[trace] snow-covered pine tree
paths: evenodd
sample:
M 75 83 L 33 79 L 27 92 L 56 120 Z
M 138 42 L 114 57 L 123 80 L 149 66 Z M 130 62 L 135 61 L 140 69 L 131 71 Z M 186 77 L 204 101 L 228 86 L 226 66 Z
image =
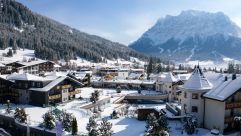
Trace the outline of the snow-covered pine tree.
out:
M 50 111 L 46 113 L 43 115 L 43 124 L 45 128 L 49 129 L 53 129 L 55 126 L 55 118 L 52 112 Z
M 108 122 L 106 119 L 102 119 L 102 121 L 99 128 L 100 134 L 98 135 L 103 136 L 111 136 L 113 131 L 111 130 L 112 126 L 112 123 Z
M 89 134 L 89 136 L 97 136 L 98 134 L 98 130 L 97 129 L 98 125 L 95 119 L 95 117 L 91 117 L 90 116 L 89 121 L 87 124 L 86 129 L 88 130 Z
M 160 116 L 158 120 L 158 124 L 160 129 L 163 130 L 168 131 L 168 122 L 167 117 L 163 114 L 161 115 Z
M 146 123 L 147 133 L 148 136 L 153 135 L 155 135 L 157 132 L 158 123 L 158 119 L 156 117 L 154 113 L 150 113 L 147 117 Z
M 197 127 L 197 119 L 193 116 L 189 116 L 191 117 L 186 117 L 184 120 L 184 128 L 187 134 L 190 134 L 188 135 L 194 134 L 195 131 Z
M 117 119 L 118 118 L 118 114 L 117 114 L 116 110 L 114 110 L 111 115 L 112 120 L 113 119 Z
M 91 94 L 90 100 L 92 103 L 96 103 L 99 99 L 99 92 L 100 91 L 96 90 L 92 93 Z
M 21 108 L 20 111 L 20 115 L 18 120 L 20 121 L 18 122 L 25 123 L 26 123 L 27 119 L 27 115 L 24 108 Z
M 88 136 L 99 136 L 99 133 L 97 129 L 93 129 L 89 132 Z
M 65 131 L 70 132 L 71 130 L 72 123 L 73 117 L 74 116 L 70 113 L 64 112 L 62 114 L 63 120 L 62 118 L 63 127 Z
M 14 113 L 14 117 L 17 121 L 20 116 L 20 108 L 18 107 L 17 106 Z
M 78 126 L 76 118 L 73 118 L 72 123 L 72 135 L 77 135 L 78 131 Z

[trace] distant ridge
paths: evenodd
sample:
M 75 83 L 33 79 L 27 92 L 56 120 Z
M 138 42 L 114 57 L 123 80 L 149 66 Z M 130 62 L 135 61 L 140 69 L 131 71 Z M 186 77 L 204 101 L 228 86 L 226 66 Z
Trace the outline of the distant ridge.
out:
M 105 59 L 113 59 L 122 58 L 128 60 L 132 57 L 143 59 L 147 58 L 146 56 L 131 49 L 119 43 L 113 42 L 97 36 L 88 34 L 77 30 L 53 20 L 46 17 L 40 15 L 31 11 L 26 7 L 20 3 L 13 0 L 2 0 L 0 4 L 3 6 L 0 9 L 0 48 L 4 49 L 10 46 L 18 46 L 24 48 L 34 49 L 37 57 L 44 59 L 56 60 L 61 59 L 65 59 L 67 60 L 76 58 L 78 56 L 82 58 L 96 62 L 105 61 Z
M 176 61 L 180 61 L 203 60 L 211 60 L 217 62 L 222 61 L 226 58 L 241 59 L 241 38 L 240 40 L 241 33 L 241 29 L 233 22 L 222 12 L 212 13 L 202 11 L 190 10 L 181 12 L 178 16 L 172 16 L 168 15 L 164 18 L 159 19 L 154 26 L 147 31 L 136 41 L 128 46 L 136 50 L 144 53 L 166 58 L 169 58 Z

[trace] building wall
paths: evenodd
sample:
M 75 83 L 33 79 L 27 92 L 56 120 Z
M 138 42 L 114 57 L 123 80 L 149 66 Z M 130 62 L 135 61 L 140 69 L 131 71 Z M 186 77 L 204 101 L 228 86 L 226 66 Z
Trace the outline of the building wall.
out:
M 224 124 L 225 110 L 225 102 L 218 101 L 210 99 L 205 99 L 205 114 L 204 118 L 205 122 L 204 123 L 204 127 L 210 129 L 216 128 L 220 130 L 220 132 L 223 132 L 224 128 Z
M 204 115 L 204 99 L 200 96 L 202 96 L 202 92 L 197 92 L 199 91 L 193 92 L 188 91 L 184 91 L 183 90 L 181 103 L 182 107 L 182 115 L 188 114 L 192 114 L 193 115 L 197 118 L 198 122 L 198 124 L 201 128 L 202 127 L 204 122 L 203 123 L 204 117 L 203 119 Z M 198 99 L 193 99 L 192 96 L 193 93 L 198 94 Z M 193 112 L 193 107 L 197 107 L 197 112 Z M 185 95 L 186 92 L 186 98 L 184 97 Z
M 160 83 L 161 82 L 157 83 L 156 87 L 156 91 L 160 91 L 161 92 L 169 94 L 168 95 L 168 101 L 173 101 L 177 98 L 176 93 L 177 85 L 176 85 L 172 83 L 164 83 L 162 82 Z
M 30 96 L 30 100 L 29 104 L 39 106 L 45 106 L 43 105 L 48 106 L 49 102 L 48 104 L 48 92 L 33 91 L 31 91 Z
M 18 102 L 22 104 L 28 104 L 29 102 L 29 97 L 30 99 L 29 95 L 29 91 L 26 89 L 17 89 L 15 90 L 19 93 Z
M 62 102 L 65 102 L 69 100 L 69 92 L 67 88 L 66 89 L 62 89 Z
M 127 78 L 129 73 L 127 72 L 129 71 L 119 71 L 118 74 L 118 78 L 122 79 L 126 79 Z

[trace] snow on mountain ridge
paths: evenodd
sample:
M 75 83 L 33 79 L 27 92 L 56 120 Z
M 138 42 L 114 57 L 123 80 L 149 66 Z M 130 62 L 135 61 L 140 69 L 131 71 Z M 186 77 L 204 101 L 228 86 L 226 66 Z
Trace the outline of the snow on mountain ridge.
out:
M 172 38 L 176 40 L 178 40 L 182 41 L 189 37 L 193 37 L 198 36 L 205 38 L 211 35 L 220 34 L 237 37 L 241 37 L 241 29 L 234 23 L 230 20 L 228 16 L 221 12 L 213 13 L 203 12 L 205 11 L 187 10 L 189 11 L 184 11 L 179 14 L 178 16 L 174 16 L 168 15 L 164 18 L 159 19 L 155 25 L 145 33 L 144 33 L 142 37 L 148 38 L 152 40 L 153 41 L 155 45 L 161 44 Z

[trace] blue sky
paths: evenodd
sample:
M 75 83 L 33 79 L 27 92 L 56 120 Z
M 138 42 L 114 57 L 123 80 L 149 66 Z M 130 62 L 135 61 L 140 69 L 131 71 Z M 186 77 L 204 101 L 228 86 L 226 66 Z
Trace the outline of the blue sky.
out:
M 207 11 L 212 12 L 222 11 L 227 15 L 237 24 L 241 27 L 241 0 L 17 0 L 22 3 L 28 7 L 33 11 L 41 14 L 63 23 L 72 27 L 88 33 L 98 35 L 113 41 L 122 43 L 127 45 L 132 42 L 136 40 L 149 28 L 160 18 L 165 17 L 165 15 L 178 15 L 181 11 L 190 9 Z

